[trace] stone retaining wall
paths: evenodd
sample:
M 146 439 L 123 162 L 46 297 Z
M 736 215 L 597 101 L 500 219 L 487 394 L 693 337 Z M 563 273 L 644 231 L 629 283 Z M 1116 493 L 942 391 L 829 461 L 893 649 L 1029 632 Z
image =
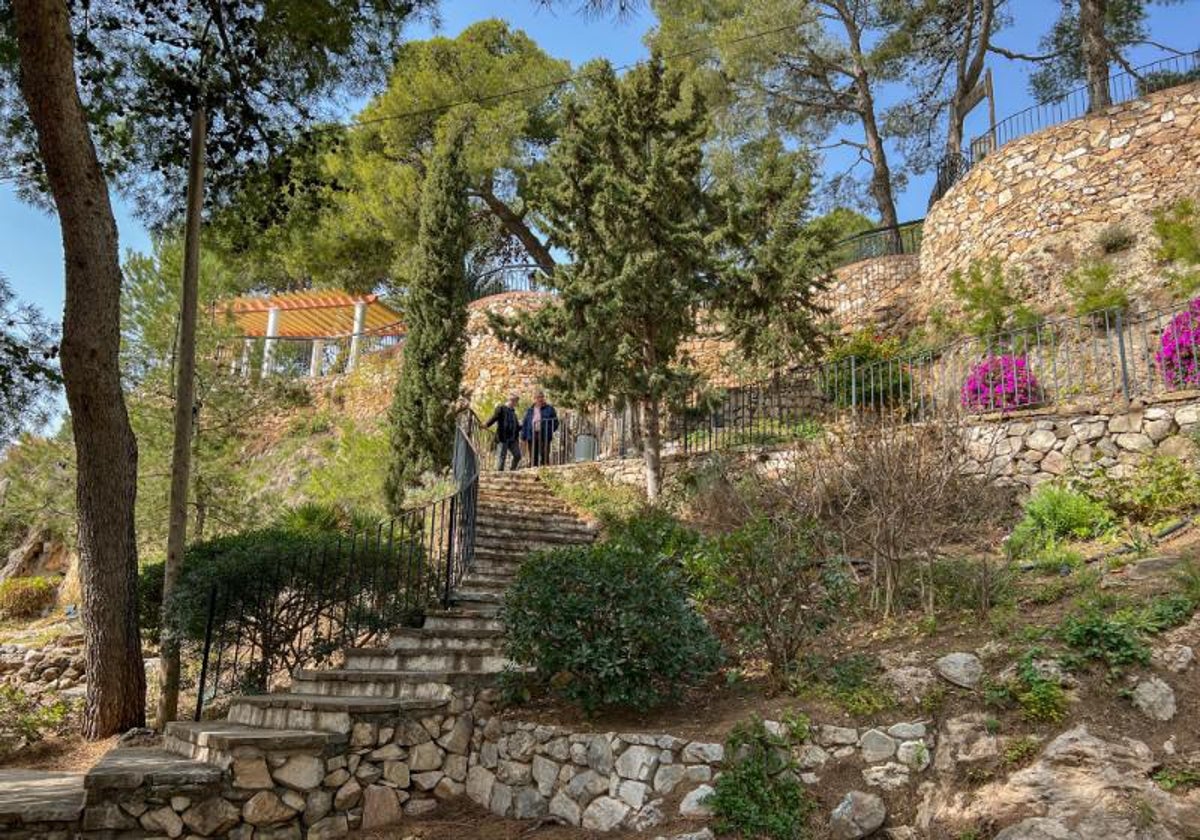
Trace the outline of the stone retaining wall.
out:
M 79 689 L 85 682 L 85 660 L 82 647 L 83 641 L 81 634 L 61 636 L 41 647 L 30 647 L 18 644 L 0 645 L 0 683 L 8 683 L 17 686 L 27 693 L 35 695 L 45 692 L 68 692 Z
M 910 296 L 919 285 L 920 259 L 915 253 L 871 258 L 836 268 L 827 287 L 818 298 L 818 303 L 829 309 L 829 316 L 843 334 L 849 334 L 864 328 L 880 329 L 884 331 L 911 326 L 912 311 Z

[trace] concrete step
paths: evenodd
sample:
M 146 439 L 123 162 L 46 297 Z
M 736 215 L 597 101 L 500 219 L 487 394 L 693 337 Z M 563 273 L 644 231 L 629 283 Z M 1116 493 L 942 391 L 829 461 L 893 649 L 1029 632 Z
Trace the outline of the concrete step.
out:
M 488 630 L 502 633 L 503 626 L 495 617 L 495 611 L 492 607 L 485 611 L 475 611 L 458 608 L 446 610 L 431 610 L 426 612 L 424 630 L 434 632 L 445 630 Z
M 458 605 L 464 605 L 468 603 L 476 604 L 499 605 L 503 603 L 503 590 L 488 590 L 471 587 L 461 586 L 452 591 L 451 602 Z M 460 606 L 464 609 L 474 609 L 474 607 Z
M 168 723 L 164 734 L 163 749 L 186 758 L 226 768 L 231 765 L 237 751 L 248 748 L 276 754 L 310 754 L 321 755 L 333 737 L 331 733 L 314 730 L 288 730 L 270 729 L 222 720 L 197 722 L 179 721 Z
M 292 692 L 298 695 L 315 696 L 322 698 L 389 699 L 448 702 L 456 689 L 475 687 L 484 681 L 489 681 L 495 675 L 491 672 L 463 671 L 366 670 L 329 669 L 321 670 L 299 669 L 293 675 Z
M 511 576 L 497 578 L 481 575 L 470 571 L 460 582 L 455 590 L 463 590 L 492 592 L 500 594 L 507 590 L 511 583 Z
M 594 533 L 598 531 L 598 526 L 577 516 L 568 510 L 564 512 L 557 511 L 544 513 L 510 508 L 501 503 L 489 504 L 485 503 L 478 506 L 476 519 L 478 527 L 490 527 L 494 525 L 504 528 L 541 529 L 546 528 L 575 531 L 586 533 Z
M 406 628 L 395 632 L 384 647 L 365 649 L 366 653 L 387 652 L 402 650 L 481 650 L 490 649 L 501 642 L 502 634 L 496 629 L 477 629 L 445 628 L 438 630 L 423 628 Z
M 549 524 L 538 526 L 525 526 L 520 523 L 480 523 L 476 529 L 477 542 L 482 539 L 494 539 L 535 542 L 544 542 L 591 543 L 598 537 L 598 531 L 590 528 L 559 527 Z
M 494 585 L 505 587 L 510 586 L 516 576 L 516 568 L 502 571 L 481 571 L 477 568 L 473 567 L 463 579 L 463 585 Z
M 495 673 L 504 669 L 508 662 L 497 644 L 488 649 L 466 650 L 393 650 L 386 653 L 375 653 L 368 655 L 347 653 L 344 669 L 362 671 L 449 672 L 482 672 Z
M 233 699 L 228 716 L 229 722 L 276 730 L 313 730 L 342 734 L 348 733 L 356 716 L 364 715 L 437 712 L 446 706 L 449 698 L 354 697 L 331 695 L 295 693 L 285 693 L 244 696 Z

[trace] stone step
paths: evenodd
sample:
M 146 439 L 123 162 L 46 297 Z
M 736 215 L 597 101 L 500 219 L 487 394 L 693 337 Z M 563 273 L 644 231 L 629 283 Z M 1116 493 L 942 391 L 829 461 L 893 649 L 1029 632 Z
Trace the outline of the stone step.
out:
M 479 525 L 476 529 L 476 542 L 494 540 L 504 540 L 522 542 L 591 543 L 598 537 L 597 531 L 590 529 L 543 527 L 525 527 L 518 523 L 514 525 L 504 524 Z
M 197 722 L 177 721 L 168 723 L 164 733 L 163 748 L 171 753 L 228 769 L 235 757 L 235 752 L 244 753 L 251 750 L 275 754 L 322 754 L 333 736 L 329 733 L 315 730 L 288 730 L 270 729 L 222 720 Z
M 455 589 L 462 590 L 494 592 L 500 594 L 507 590 L 512 580 L 512 576 L 504 576 L 498 577 L 487 575 L 480 575 L 472 571 L 463 578 Z
M 455 689 L 476 687 L 482 681 L 491 679 L 494 675 L 488 672 L 462 671 L 364 670 L 330 669 L 318 670 L 300 669 L 294 673 L 292 691 L 296 694 L 323 698 L 362 699 L 392 699 L 448 702 Z
M 487 590 L 462 586 L 454 590 L 451 597 L 452 603 L 466 609 L 478 609 L 467 604 L 494 605 L 499 605 L 503 603 L 503 590 Z
M 516 576 L 516 570 L 515 565 L 512 569 L 501 571 L 481 571 L 477 568 L 472 568 L 463 579 L 463 585 L 469 586 L 478 585 L 494 585 L 504 587 L 510 586 Z
M 368 655 L 347 653 L 343 669 L 362 671 L 448 672 L 462 672 L 495 673 L 503 670 L 508 663 L 497 645 L 489 649 L 479 650 L 393 650 L 386 653 L 377 653 Z
M 503 626 L 495 617 L 494 608 L 484 611 L 472 611 L 458 608 L 447 610 L 431 610 L 426 612 L 424 630 L 434 632 L 445 630 L 488 630 L 502 633 Z
M 438 630 L 423 628 L 406 628 L 394 632 L 386 646 L 362 650 L 368 653 L 374 653 L 379 651 L 390 652 L 398 650 L 469 650 L 486 649 L 500 642 L 502 635 L 499 631 L 492 629 L 477 629 L 445 628 Z
M 242 696 L 233 699 L 228 716 L 230 722 L 277 730 L 313 730 L 343 734 L 350 732 L 355 717 L 365 715 L 435 712 L 445 707 L 448 699 L 438 698 L 355 697 L 329 695 L 319 695 L 295 692 Z
M 163 789 L 178 788 L 198 790 L 212 787 L 214 794 L 222 781 L 225 772 L 217 766 L 187 758 L 161 748 L 137 747 L 117 747 L 108 751 L 86 774 L 84 783 L 89 803 L 103 803 L 113 795 L 127 795 L 130 790 L 144 786 Z
M 503 503 L 487 504 L 479 504 L 476 517 L 477 527 L 515 527 L 535 529 L 547 528 L 585 533 L 594 533 L 598 531 L 598 526 L 569 512 L 538 512 L 510 508 Z

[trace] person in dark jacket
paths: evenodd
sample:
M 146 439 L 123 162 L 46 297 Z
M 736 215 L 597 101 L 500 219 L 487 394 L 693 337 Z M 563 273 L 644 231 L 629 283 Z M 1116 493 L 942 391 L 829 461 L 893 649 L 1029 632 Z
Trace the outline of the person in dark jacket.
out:
M 534 396 L 534 403 L 525 413 L 521 428 L 521 439 L 527 442 L 531 451 L 531 462 L 534 467 L 547 464 L 552 439 L 559 423 L 555 409 L 546 400 L 544 392 L 538 390 Z
M 497 471 L 504 471 L 507 456 L 511 455 L 510 470 L 516 470 L 521 458 L 521 453 L 519 444 L 520 426 L 516 412 L 519 397 L 515 394 L 511 394 L 506 403 L 497 404 L 493 413 L 485 425 L 488 429 L 496 425 L 497 449 Z

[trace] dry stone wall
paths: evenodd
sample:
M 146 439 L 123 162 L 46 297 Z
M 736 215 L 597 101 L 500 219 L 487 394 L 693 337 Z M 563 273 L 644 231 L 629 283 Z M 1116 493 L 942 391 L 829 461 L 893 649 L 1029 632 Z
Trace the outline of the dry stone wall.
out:
M 840 267 L 835 270 L 826 288 L 818 298 L 818 303 L 829 310 L 829 316 L 843 334 L 848 334 L 864 328 L 876 328 L 887 330 L 911 326 L 913 310 L 911 296 L 919 284 L 920 258 L 915 253 L 871 258 Z
M 920 257 L 920 283 L 910 297 L 915 312 L 925 318 L 934 306 L 951 304 L 950 277 L 955 270 L 966 270 L 972 261 L 995 257 L 1020 272 L 1025 296 L 1044 312 L 1063 306 L 1069 301 L 1061 277 L 1080 261 L 1102 255 L 1095 239 L 1107 227 L 1118 223 L 1135 237 L 1132 248 L 1112 256 L 1120 277 L 1144 306 L 1165 300 L 1167 276 L 1155 262 L 1152 213 L 1178 199 L 1200 195 L 1200 82 L 1167 89 L 1012 141 L 975 165 L 970 172 L 931 208 L 925 221 Z

